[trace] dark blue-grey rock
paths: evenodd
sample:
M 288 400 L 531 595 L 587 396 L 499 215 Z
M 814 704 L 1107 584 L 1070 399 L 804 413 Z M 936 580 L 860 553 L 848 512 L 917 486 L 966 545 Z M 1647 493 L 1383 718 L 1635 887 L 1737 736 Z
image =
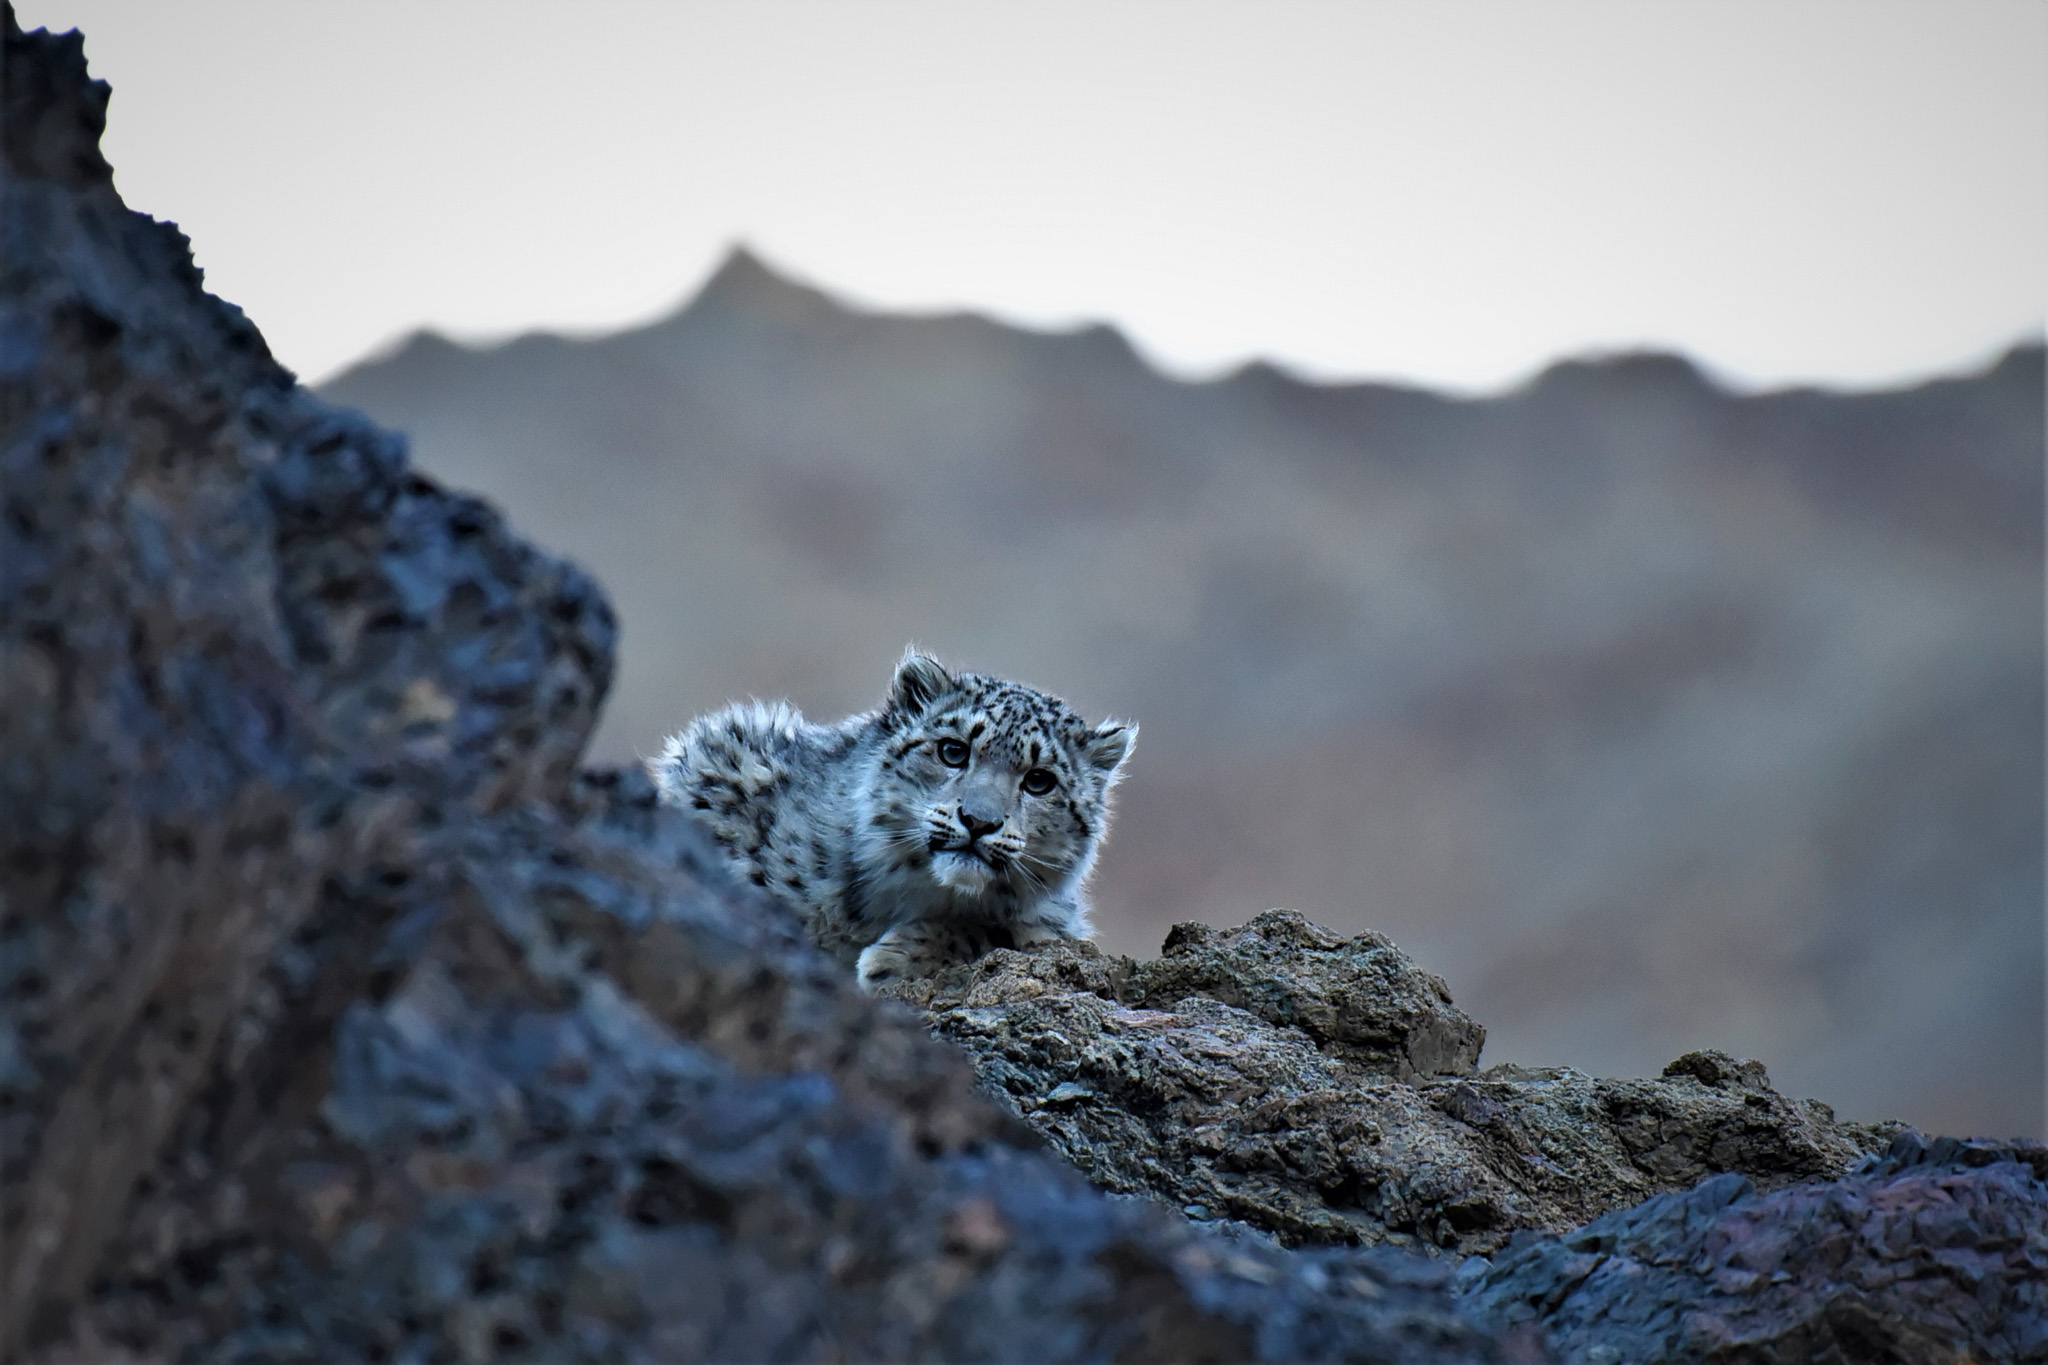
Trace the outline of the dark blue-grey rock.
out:
M 145 1183 L 76 1328 L 86 1343 L 206 1360 L 455 1359 L 1501 1359 L 1493 1332 L 1455 1308 L 1449 1284 L 1383 1261 L 1217 1241 L 1153 1205 L 1107 1199 L 1049 1158 L 972 1089 L 969 1071 L 895 1011 L 877 1011 L 796 940 L 788 917 L 727 887 L 691 830 L 634 773 L 583 778 L 560 804 L 399 838 L 301 934 L 292 970 L 272 973 L 267 1015 L 322 1022 L 316 1037 L 241 1064 L 236 1083 L 192 1106 L 178 1152 Z
M 1940 1141 L 1930 1145 L 1909 1133 L 1855 1175 L 1762 1194 L 1732 1172 L 1599 1219 L 1567 1235 L 1520 1238 L 1491 1265 L 1466 1280 L 1469 1300 L 1504 1322 L 1540 1323 L 1560 1358 L 1592 1362 L 1743 1362 L 1747 1365 L 1798 1365 L 1877 1361 L 1904 1364 L 2048 1360 L 2048 1147 Z
M 132 1185 L 202 1082 L 227 1024 L 271 956 L 306 917 L 391 785 L 475 809 L 562 788 L 593 723 L 610 672 L 611 613 L 586 577 L 512 539 L 481 504 L 407 475 L 402 441 L 301 392 L 239 311 L 206 294 L 181 233 L 126 210 L 97 149 L 108 89 L 88 79 L 77 38 L 24 37 L 7 29 L 4 179 L 0 196 L 0 581 L 6 585 L 0 706 L 6 908 L 0 922 L 0 1223 L 10 1249 L 0 1307 L 10 1335 L 82 1287 Z

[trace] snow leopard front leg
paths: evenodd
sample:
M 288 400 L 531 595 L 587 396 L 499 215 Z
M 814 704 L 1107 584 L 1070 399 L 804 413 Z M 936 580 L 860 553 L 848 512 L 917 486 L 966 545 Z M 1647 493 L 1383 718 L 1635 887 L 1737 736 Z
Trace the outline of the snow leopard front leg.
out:
M 893 927 L 860 953 L 855 966 L 860 989 L 870 993 L 888 982 L 926 977 L 948 966 L 976 960 L 997 948 L 1017 948 L 1074 936 L 1052 925 L 1028 923 L 1010 926 L 950 918 L 912 920 Z
M 973 960 L 995 947 L 1009 944 L 994 942 L 986 927 L 949 919 L 915 920 L 896 925 L 860 953 L 855 965 L 859 987 L 868 993 L 892 981 L 921 978 L 953 963 Z

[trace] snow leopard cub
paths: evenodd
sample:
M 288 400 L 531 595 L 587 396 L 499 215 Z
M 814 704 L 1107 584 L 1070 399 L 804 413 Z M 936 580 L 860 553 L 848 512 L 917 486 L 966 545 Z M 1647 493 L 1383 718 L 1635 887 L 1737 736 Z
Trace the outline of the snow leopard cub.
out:
M 691 810 L 706 824 L 737 874 L 796 905 L 820 948 L 854 967 L 863 990 L 981 956 L 991 949 L 1091 934 L 1084 886 L 1108 821 L 1108 797 L 1135 740 L 1136 726 L 1114 719 L 1091 727 L 1061 701 L 1018 683 L 948 669 L 913 648 L 899 663 L 883 707 L 830 725 L 811 724 L 788 702 L 737 704 L 695 720 L 647 764 L 665 802 Z

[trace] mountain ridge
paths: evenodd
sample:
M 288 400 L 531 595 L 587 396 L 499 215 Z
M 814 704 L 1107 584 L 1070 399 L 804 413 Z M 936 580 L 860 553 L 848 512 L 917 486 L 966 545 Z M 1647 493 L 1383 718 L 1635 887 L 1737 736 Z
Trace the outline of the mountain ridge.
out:
M 611 337 L 466 351 L 433 346 L 342 377 L 321 391 L 410 433 L 424 467 L 489 495 L 612 586 L 625 624 L 619 682 L 596 741 L 599 757 L 630 760 L 694 713 L 746 695 L 787 696 L 821 717 L 865 709 L 906 639 L 1063 693 L 1085 710 L 1137 715 L 1147 731 L 1097 887 L 1109 947 L 1140 954 L 1176 919 L 1224 920 L 1249 904 L 1290 905 L 1347 932 L 1381 928 L 1435 961 L 1491 1022 L 1504 1056 L 1642 1074 L 1701 1042 L 1774 1059 L 1790 1085 L 1867 1118 L 1896 1114 L 1932 1128 L 2031 1131 L 2040 1125 L 2041 348 L 2023 345 L 1982 371 L 1890 391 L 1734 393 L 1685 357 L 1628 354 L 1561 361 L 1515 392 L 1475 398 L 1372 383 L 1320 386 L 1263 365 L 1203 383 L 1163 376 L 1111 330 L 1035 333 L 973 315 L 867 314 L 744 257 L 669 319 Z M 1989 1043 L 1961 1077 L 1924 1035 L 1960 1020 Z
M 2026 337 L 2014 339 L 1982 360 L 1893 382 L 1869 384 L 1810 382 L 1746 385 L 1716 377 L 1706 366 L 1676 348 L 1620 344 L 1569 352 L 1543 363 L 1519 379 L 1492 388 L 1464 390 L 1396 377 L 1315 378 L 1270 357 L 1254 356 L 1204 377 L 1182 377 L 1157 365 L 1114 323 L 1093 320 L 1055 328 L 1008 321 L 972 306 L 925 309 L 862 305 L 777 267 L 746 243 L 735 243 L 698 287 L 661 315 L 644 323 L 585 330 L 538 328 L 479 342 L 464 342 L 431 325 L 417 327 L 370 350 L 320 383 L 322 388 L 402 356 L 415 346 L 442 346 L 467 354 L 488 354 L 544 339 L 572 346 L 603 345 L 670 330 L 699 308 L 719 308 L 796 318 L 968 323 L 1033 339 L 1070 340 L 1103 334 L 1164 383 L 1191 388 L 1268 383 L 1334 394 L 1364 391 L 1425 394 L 1450 403 L 1483 403 L 1537 388 L 1560 371 L 1625 369 L 1669 363 L 1704 387 L 1730 396 L 1755 397 L 1805 393 L 1848 395 L 1914 392 L 1934 384 L 1983 377 L 2008 365 L 2040 367 L 2048 361 L 2048 342 Z

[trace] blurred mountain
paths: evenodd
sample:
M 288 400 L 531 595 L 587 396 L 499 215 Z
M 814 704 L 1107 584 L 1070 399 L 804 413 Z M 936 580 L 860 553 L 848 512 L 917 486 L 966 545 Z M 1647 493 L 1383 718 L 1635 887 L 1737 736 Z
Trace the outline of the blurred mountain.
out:
M 479 351 L 425 333 L 333 380 L 322 393 L 410 433 L 422 467 L 497 499 L 524 530 L 598 573 L 623 619 L 622 668 L 594 756 L 642 755 L 694 713 L 740 695 L 785 696 L 827 718 L 873 705 L 906 640 L 1144 725 L 1096 892 L 1105 943 L 1148 954 L 1178 918 L 1233 924 L 1278 904 L 1339 928 L 1386 930 L 1490 1024 L 1487 1060 L 1567 1064 L 1600 1074 L 1650 1074 L 1681 1051 L 1708 1046 L 1767 1060 L 1782 1089 L 1941 1131 L 2040 1135 L 2043 1123 L 2043 349 L 2021 346 L 1985 372 L 1895 392 L 1730 394 L 1682 358 L 1640 354 L 1558 364 L 1513 393 L 1470 401 L 1384 384 L 1309 385 L 1263 364 L 1199 385 L 1162 378 L 1106 327 L 1043 335 L 969 317 L 864 314 L 781 277 L 742 251 L 671 319 L 592 341 L 537 334 Z

